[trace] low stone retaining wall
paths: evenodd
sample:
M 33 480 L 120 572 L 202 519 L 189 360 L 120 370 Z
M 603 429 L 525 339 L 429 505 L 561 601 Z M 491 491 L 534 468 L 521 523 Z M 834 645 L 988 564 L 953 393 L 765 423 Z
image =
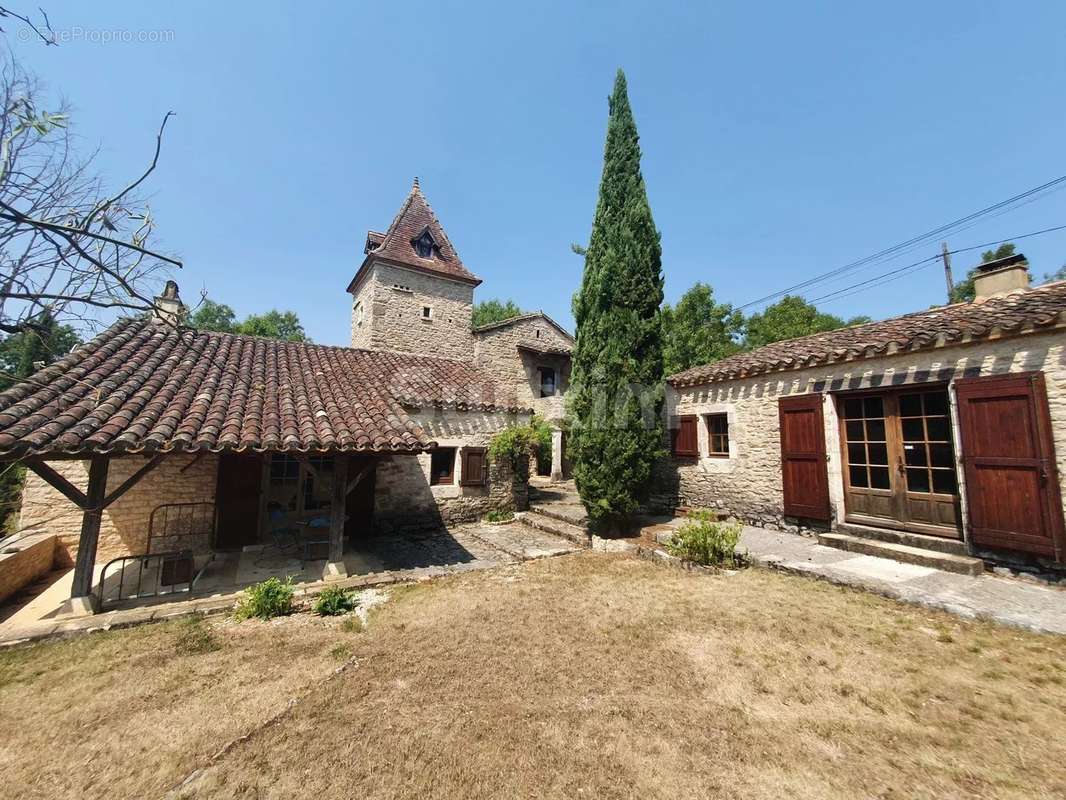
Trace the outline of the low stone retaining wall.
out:
M 57 537 L 54 533 L 39 533 L 24 536 L 0 550 L 0 603 L 22 588 L 51 570 L 55 561 Z

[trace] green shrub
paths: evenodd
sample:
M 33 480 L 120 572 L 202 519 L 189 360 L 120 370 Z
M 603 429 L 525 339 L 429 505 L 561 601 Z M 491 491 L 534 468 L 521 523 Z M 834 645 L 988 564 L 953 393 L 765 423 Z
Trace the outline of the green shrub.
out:
M 697 564 L 709 566 L 734 566 L 737 562 L 735 551 L 741 532 L 741 524 L 735 523 L 717 522 L 711 512 L 705 510 L 694 512 L 672 537 L 666 547 L 672 555 Z
M 237 605 L 235 616 L 241 620 L 256 617 L 262 619 L 267 619 L 292 613 L 293 607 L 294 588 L 293 580 L 290 576 L 284 581 L 277 578 L 271 578 L 247 588 Z
M 492 510 L 484 516 L 484 521 L 491 523 L 507 522 L 514 519 L 514 515 L 513 511 L 505 509 Z
M 357 606 L 356 593 L 336 586 L 331 586 L 324 589 L 315 600 L 311 610 L 321 616 L 337 616 L 345 614 L 353 610 Z
M 517 425 L 506 428 L 495 435 L 490 442 L 488 451 L 491 458 L 498 461 L 505 459 L 514 462 L 523 457 L 533 456 L 545 450 L 550 454 L 552 433 L 551 428 L 546 422 L 533 415 L 528 425 Z
M 178 622 L 175 640 L 175 651 L 180 655 L 191 655 L 207 653 L 219 650 L 221 645 L 212 629 L 199 617 L 189 617 Z

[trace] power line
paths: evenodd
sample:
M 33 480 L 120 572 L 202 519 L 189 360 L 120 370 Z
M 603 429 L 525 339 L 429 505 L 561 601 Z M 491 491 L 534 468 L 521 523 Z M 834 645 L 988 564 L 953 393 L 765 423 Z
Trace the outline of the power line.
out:
M 1031 202 L 1036 199 L 1035 195 L 1052 190 L 1059 190 L 1066 182 L 1066 176 L 1061 176 L 1050 181 L 934 229 L 825 273 L 816 276 L 784 289 L 765 296 L 737 307 L 739 311 L 841 275 L 872 263 L 885 260 L 890 256 L 896 256 L 932 238 L 942 238 L 948 233 L 954 231 L 961 226 L 972 227 L 971 223 L 994 212 L 1008 210 L 1021 201 Z
M 841 299 L 892 281 L 925 267 L 942 258 L 942 254 L 935 255 L 889 271 L 865 280 L 815 298 L 809 301 L 813 304 L 828 299 Z M 962 253 L 1058 231 L 1066 230 L 1066 224 L 990 242 L 946 251 L 947 256 Z

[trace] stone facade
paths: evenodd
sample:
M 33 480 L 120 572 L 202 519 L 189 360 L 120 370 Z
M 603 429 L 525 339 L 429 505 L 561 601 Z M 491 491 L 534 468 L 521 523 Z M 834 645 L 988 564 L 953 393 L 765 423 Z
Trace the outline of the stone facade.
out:
M 117 556 L 146 553 L 152 512 L 161 505 L 179 503 L 213 503 L 215 498 L 218 456 L 206 455 L 196 460 L 194 455 L 178 454 L 166 458 L 127 492 L 104 511 L 98 543 L 97 563 L 105 563 Z M 19 525 L 24 532 L 47 532 L 57 536 L 55 559 L 58 566 L 72 566 L 77 552 L 83 513 L 69 500 L 33 473 L 28 470 Z M 111 492 L 144 463 L 141 457 L 124 457 L 111 459 L 106 490 Z M 87 487 L 88 461 L 60 461 L 49 464 L 83 492 Z M 202 552 L 208 549 L 206 542 L 201 542 L 192 549 Z
M 547 350 L 572 347 L 574 339 L 563 334 L 541 314 L 527 316 L 510 323 L 486 327 L 475 332 L 475 364 L 501 384 L 514 387 L 519 405 L 533 408 L 539 417 L 556 422 L 563 417 L 563 396 L 569 384 L 570 370 L 570 355 L 562 353 L 538 353 L 517 349 L 522 345 L 530 348 Z M 556 376 L 556 395 L 551 397 L 540 397 L 541 367 L 554 369 Z
M 366 274 L 352 292 L 351 347 L 375 350 L 395 351 L 467 361 L 473 358 L 474 344 L 472 331 L 473 285 L 467 283 L 377 261 L 370 266 Z
M 778 411 L 778 399 L 790 395 L 822 393 L 831 506 L 834 524 L 845 516 L 842 459 L 833 391 L 950 382 L 957 378 L 1031 371 L 1044 372 L 1060 481 L 1066 474 L 1066 332 L 1058 331 L 858 360 L 677 389 L 667 387 L 669 415 L 725 413 L 729 416 L 729 458 L 669 459 L 658 467 L 653 505 L 658 508 L 680 504 L 717 509 L 754 524 L 785 530 L 800 530 L 794 520 L 784 519 Z M 703 423 L 697 425 L 700 454 L 708 453 L 707 430 Z M 955 446 L 960 442 L 954 392 L 950 390 Z M 965 513 L 965 482 L 959 466 L 957 475 Z
M 527 423 L 530 415 L 464 411 L 437 408 L 423 410 L 411 416 L 444 448 L 455 448 L 454 482 L 447 485 L 430 486 L 431 454 L 383 457 L 378 465 L 375 492 L 375 528 L 383 533 L 433 529 L 461 522 L 473 521 L 495 510 L 522 510 L 524 485 L 520 479 L 516 488 L 510 464 L 490 463 L 487 486 L 462 486 L 462 447 L 488 447 L 493 435 L 508 426 Z

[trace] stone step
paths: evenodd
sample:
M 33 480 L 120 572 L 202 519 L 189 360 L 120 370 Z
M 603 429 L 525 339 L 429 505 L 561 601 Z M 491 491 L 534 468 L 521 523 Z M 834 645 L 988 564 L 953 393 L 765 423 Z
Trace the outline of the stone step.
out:
M 548 503 L 536 502 L 530 504 L 530 509 L 547 516 L 551 517 L 578 527 L 586 528 L 588 520 L 587 513 L 584 507 L 578 503 L 560 503 L 556 502 Z
M 968 556 L 969 552 L 966 545 L 962 540 L 921 534 L 891 529 L 848 523 L 836 525 L 836 532 L 854 536 L 861 538 L 870 539 L 962 556 Z
M 984 572 L 984 564 L 980 559 L 924 549 L 906 545 L 870 539 L 839 533 L 822 533 L 817 536 L 819 544 L 850 552 L 890 559 L 901 562 L 938 569 L 949 572 L 974 576 L 979 575 Z
M 588 548 L 590 544 L 589 536 L 583 528 L 555 518 L 543 515 L 536 510 L 532 509 L 525 512 L 519 512 L 515 516 L 523 524 L 534 529 L 562 537 L 584 548 Z
M 565 491 L 554 487 L 545 489 L 546 488 L 535 489 L 530 486 L 529 495 L 530 499 L 546 502 L 580 503 L 580 497 L 576 492 L 570 491 Z

